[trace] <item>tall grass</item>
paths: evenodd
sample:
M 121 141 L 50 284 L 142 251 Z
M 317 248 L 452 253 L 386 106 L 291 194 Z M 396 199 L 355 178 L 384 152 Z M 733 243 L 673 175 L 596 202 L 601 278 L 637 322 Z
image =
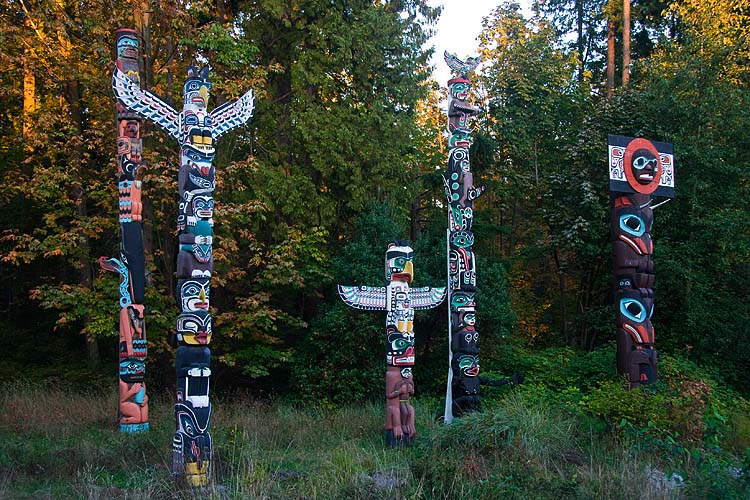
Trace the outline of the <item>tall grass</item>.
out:
M 450 427 L 434 422 L 427 407 L 416 401 L 418 440 L 411 448 L 389 449 L 383 443 L 383 404 L 371 403 L 335 409 L 303 408 L 281 403 L 260 402 L 247 397 L 215 398 L 212 427 L 214 440 L 213 477 L 207 489 L 182 488 L 171 480 L 172 398 L 166 394 L 150 394 L 151 431 L 138 435 L 122 435 L 115 424 L 116 389 L 78 392 L 47 384 L 11 383 L 0 397 L 0 498 L 174 499 L 178 498 L 249 499 L 408 499 L 412 498 L 481 499 L 509 498 L 532 499 L 590 498 L 595 499 L 742 498 L 742 481 L 722 474 L 724 463 L 707 463 L 705 457 L 675 460 L 686 455 L 658 448 L 637 436 L 616 435 L 564 406 L 523 391 L 512 392 L 487 403 L 485 411 L 456 420 Z M 667 477 L 678 464 L 687 482 L 677 487 L 654 479 L 657 472 Z

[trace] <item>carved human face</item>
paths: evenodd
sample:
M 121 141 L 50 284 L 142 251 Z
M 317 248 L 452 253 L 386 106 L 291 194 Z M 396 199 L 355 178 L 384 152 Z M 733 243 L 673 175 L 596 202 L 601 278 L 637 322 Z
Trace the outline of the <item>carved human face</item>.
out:
M 471 131 L 458 129 L 453 132 L 449 138 L 449 148 L 464 147 L 469 147 L 473 143 L 473 139 L 470 132 Z
M 135 35 L 129 34 L 124 34 L 119 37 L 117 41 L 117 54 L 118 58 L 128 58 L 133 59 L 137 58 L 138 41 Z
M 479 363 L 478 356 L 474 355 L 461 355 L 458 360 L 458 366 L 464 376 L 469 377 L 476 377 L 479 373 Z
M 212 196 L 208 195 L 195 195 L 191 202 L 193 214 L 196 217 L 200 219 L 211 219 L 213 215 L 214 205 L 214 200 Z
M 470 86 L 468 81 L 460 81 L 450 85 L 450 94 L 453 98 L 465 101 L 468 98 Z
M 657 175 L 662 175 L 659 171 L 659 161 L 650 149 L 641 148 L 641 149 L 636 150 L 632 157 L 631 166 L 633 175 L 637 182 L 642 185 L 647 185 L 651 183 Z
M 474 292 L 466 292 L 460 291 L 458 292 L 454 292 L 451 296 L 451 301 L 450 305 L 451 311 L 456 312 L 474 312 L 475 303 L 474 302 Z
M 182 119 L 181 142 L 189 144 L 197 150 L 207 154 L 215 152 L 212 133 L 212 123 L 211 116 L 204 110 L 184 110 L 182 114 Z

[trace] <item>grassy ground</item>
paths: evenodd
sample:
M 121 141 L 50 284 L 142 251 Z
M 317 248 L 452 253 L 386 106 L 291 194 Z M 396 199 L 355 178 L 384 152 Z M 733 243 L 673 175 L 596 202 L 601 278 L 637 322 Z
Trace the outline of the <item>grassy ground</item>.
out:
M 564 405 L 547 403 L 532 390 L 500 391 L 486 399 L 486 411 L 445 426 L 433 421 L 437 402 L 416 400 L 418 442 L 408 449 L 386 449 L 382 438 L 383 410 L 381 404 L 363 404 L 330 410 L 299 408 L 286 404 L 261 403 L 239 395 L 213 400 L 214 473 L 211 486 L 201 490 L 180 489 L 171 479 L 172 402 L 167 395 L 150 394 L 151 431 L 141 435 L 122 435 L 115 426 L 116 392 L 60 390 L 52 385 L 4 384 L 0 405 L 0 498 L 27 499 L 64 498 L 112 499 L 167 498 L 279 498 L 288 499 L 415 498 L 487 499 L 506 498 L 645 498 L 750 498 L 747 465 L 740 458 L 679 447 L 679 443 L 651 439 L 648 432 L 614 432 L 591 417 L 567 410 Z M 676 481 L 671 475 L 677 471 L 684 481 Z

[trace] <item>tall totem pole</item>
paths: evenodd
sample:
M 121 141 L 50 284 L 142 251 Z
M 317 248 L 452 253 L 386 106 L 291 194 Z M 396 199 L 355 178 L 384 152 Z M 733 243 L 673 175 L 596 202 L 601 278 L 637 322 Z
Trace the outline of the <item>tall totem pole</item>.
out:
M 448 124 L 449 142 L 448 175 L 443 177 L 448 205 L 448 228 L 447 232 L 448 260 L 449 344 L 449 368 L 444 419 L 449 424 L 455 416 L 478 410 L 480 405 L 479 382 L 479 354 L 475 307 L 476 271 L 473 249 L 474 237 L 472 232 L 473 212 L 473 203 L 484 191 L 484 186 L 475 187 L 470 166 L 469 149 L 473 141 L 469 124 L 471 117 L 479 113 L 479 109 L 468 102 L 471 83 L 467 76 L 480 62 L 479 58 L 469 58 L 464 62 L 445 51 L 445 60 L 455 76 L 448 81 Z
M 102 257 L 98 260 L 103 269 L 120 273 L 119 358 L 119 393 L 118 416 L 121 431 L 129 433 L 145 431 L 149 429 L 148 414 L 148 401 L 145 385 L 145 360 L 147 353 L 144 316 L 145 274 L 145 260 L 142 231 L 141 178 L 141 141 L 140 136 L 141 120 L 137 114 L 118 102 L 116 106 L 117 144 L 120 242 L 120 259 Z M 134 86 L 140 86 L 138 62 L 138 41 L 135 30 L 121 29 L 116 32 L 117 69 Z
M 215 176 L 213 161 L 215 152 L 214 140 L 251 119 L 254 107 L 253 91 L 249 91 L 236 101 L 207 112 L 210 87 L 208 66 L 200 70 L 191 65 L 187 71 L 182 112 L 178 112 L 155 95 L 135 84 L 120 68 L 116 68 L 113 77 L 113 89 L 120 104 L 152 122 L 178 141 L 180 148 L 180 169 L 178 175 L 179 201 L 177 223 L 179 246 L 177 261 L 177 301 L 180 308 L 176 327 L 178 344 L 175 363 L 177 380 L 175 412 L 176 430 L 173 441 L 173 474 L 193 486 L 202 486 L 208 483 L 211 459 L 211 437 L 209 432 L 211 409 L 209 398 L 211 319 L 209 308 L 210 280 L 213 269 L 212 247 Z
M 672 144 L 652 142 L 645 139 L 608 135 L 611 224 L 617 332 L 617 368 L 619 373 L 627 377 L 631 388 L 655 382 L 657 377 L 657 353 L 655 346 L 654 330 L 651 319 L 654 308 L 654 283 L 653 242 L 650 235 L 653 219 L 652 196 L 674 197 L 674 162 Z
M 346 304 L 357 309 L 387 311 L 386 322 L 386 413 L 385 440 L 389 446 L 410 444 L 415 435 L 414 418 L 414 410 L 410 402 L 410 397 L 414 392 L 412 367 L 415 363 L 414 336 L 413 327 L 414 311 L 435 308 L 443 301 L 446 291 L 444 287 L 409 288 L 414 276 L 413 265 L 413 251 L 407 241 L 395 241 L 388 244 L 385 257 L 385 272 L 388 285 L 383 287 L 361 286 L 338 286 L 339 295 Z

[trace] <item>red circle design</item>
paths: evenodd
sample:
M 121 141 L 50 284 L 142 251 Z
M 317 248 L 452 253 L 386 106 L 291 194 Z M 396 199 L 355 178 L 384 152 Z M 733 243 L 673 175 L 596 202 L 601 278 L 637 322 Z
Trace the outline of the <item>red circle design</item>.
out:
M 635 138 L 627 146 L 623 158 L 623 169 L 629 185 L 637 192 L 643 194 L 651 194 L 658 188 L 661 177 L 662 169 L 662 165 L 658 151 L 651 141 L 641 138 Z M 631 163 L 633 154 L 639 149 L 647 149 L 652 152 L 657 160 L 658 169 L 657 173 L 649 184 L 643 185 L 638 182 L 633 175 Z

